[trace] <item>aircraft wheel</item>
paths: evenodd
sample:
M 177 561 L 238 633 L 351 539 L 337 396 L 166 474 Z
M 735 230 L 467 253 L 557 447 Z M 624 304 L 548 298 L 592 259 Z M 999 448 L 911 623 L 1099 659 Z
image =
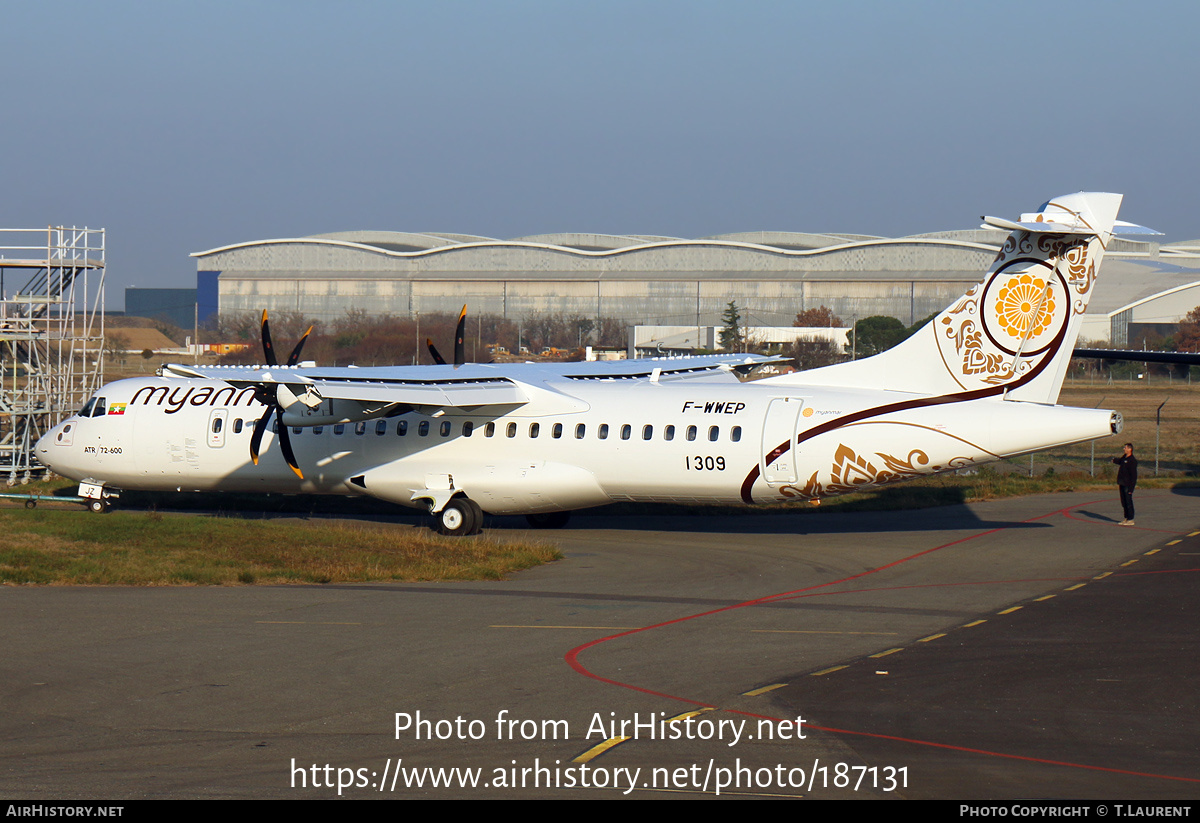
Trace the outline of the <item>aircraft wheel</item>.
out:
M 462 536 L 473 534 L 478 526 L 478 521 L 482 518 L 476 517 L 477 506 L 474 502 L 464 498 L 454 498 L 441 511 L 435 515 L 438 533 L 449 536 Z
M 89 501 L 88 506 L 89 510 L 94 513 L 101 514 L 109 512 L 112 506 L 106 500 L 100 499 L 94 499 Z
M 24 505 L 26 509 L 32 509 L 36 508 L 37 501 L 30 499 L 25 501 Z
M 483 519 L 484 515 L 483 511 L 477 502 L 468 498 L 463 498 L 463 501 L 471 508 L 473 521 L 471 530 L 468 534 L 478 534 L 482 532 Z
M 534 528 L 541 529 L 560 529 L 566 526 L 570 518 L 571 513 L 567 511 L 555 512 L 532 514 L 527 514 L 526 519 L 529 525 Z

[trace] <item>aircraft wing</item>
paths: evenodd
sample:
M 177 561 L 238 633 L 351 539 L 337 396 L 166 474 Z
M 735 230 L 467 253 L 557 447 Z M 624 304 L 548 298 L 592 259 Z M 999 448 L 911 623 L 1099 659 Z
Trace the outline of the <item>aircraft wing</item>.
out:
M 515 381 L 499 375 L 468 375 L 452 378 L 431 374 L 420 379 L 409 368 L 407 376 L 389 375 L 390 369 L 319 369 L 310 367 L 192 366 L 173 364 L 162 367 L 164 376 L 190 377 L 222 380 L 235 386 L 275 386 L 289 391 L 307 405 L 319 403 L 323 399 L 356 401 L 377 406 L 402 404 L 417 407 L 460 408 L 493 405 L 520 405 L 528 402 L 528 396 Z
M 460 366 L 440 365 L 366 367 L 318 367 L 312 364 L 293 366 L 212 366 L 169 364 L 162 367 L 162 375 L 222 380 L 237 385 L 310 384 L 322 386 L 349 385 L 367 388 L 400 387 L 417 392 L 430 393 L 435 386 L 465 394 L 468 388 L 478 389 L 497 397 L 502 395 L 496 385 L 540 382 L 548 380 L 625 379 L 685 379 L 707 375 L 747 371 L 763 365 L 788 362 L 787 358 L 748 354 L 719 354 L 713 355 L 645 358 L 640 359 L 584 362 L 467 363 Z
M 234 386 L 255 388 L 263 402 L 274 402 L 284 414 L 284 425 L 299 426 L 354 421 L 389 415 L 405 407 L 431 414 L 441 409 L 478 409 L 486 407 L 516 407 L 528 403 L 534 396 L 556 408 L 577 410 L 579 402 L 562 390 L 565 381 L 580 380 L 632 381 L 719 380 L 738 381 L 735 373 L 782 359 L 740 354 L 576 363 L 464 364 L 460 366 L 342 367 L 321 368 L 312 365 L 282 366 L 195 366 L 172 364 L 161 367 L 162 376 L 221 380 Z

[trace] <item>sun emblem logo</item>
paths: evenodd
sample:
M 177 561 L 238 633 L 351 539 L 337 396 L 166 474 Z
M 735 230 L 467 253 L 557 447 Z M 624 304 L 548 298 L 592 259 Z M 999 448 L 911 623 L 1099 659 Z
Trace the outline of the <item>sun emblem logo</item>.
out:
M 1012 278 L 998 291 L 995 307 L 998 325 L 1012 338 L 1035 338 L 1049 327 L 1054 315 L 1055 303 L 1053 294 L 1048 292 L 1046 281 L 1026 273 Z

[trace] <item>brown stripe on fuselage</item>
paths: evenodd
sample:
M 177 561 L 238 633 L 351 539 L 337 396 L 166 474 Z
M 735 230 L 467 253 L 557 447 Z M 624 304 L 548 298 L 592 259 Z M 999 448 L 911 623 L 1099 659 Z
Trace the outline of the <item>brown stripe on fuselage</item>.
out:
M 1029 373 L 1008 384 L 946 395 L 921 398 L 862 410 L 816 426 L 798 435 L 795 440 L 796 445 L 819 435 L 857 421 L 889 413 L 931 406 L 970 401 L 1000 394 L 1012 389 L 1019 388 L 1035 378 L 1055 359 L 1064 339 L 1072 317 L 1069 309 L 1066 320 L 1050 346 L 1051 350 Z M 747 504 L 753 504 L 752 488 L 760 474 L 760 465 L 755 465 L 743 481 L 740 492 L 742 500 Z M 766 462 L 770 462 L 787 452 L 792 444 L 786 440 L 770 452 Z

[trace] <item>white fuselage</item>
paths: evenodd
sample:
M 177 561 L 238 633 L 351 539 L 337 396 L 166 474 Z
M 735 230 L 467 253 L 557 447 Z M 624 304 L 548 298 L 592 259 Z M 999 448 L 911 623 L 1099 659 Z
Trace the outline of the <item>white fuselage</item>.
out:
M 303 480 L 286 465 L 270 427 L 264 437 L 258 466 L 248 456 L 253 421 L 269 411 L 249 391 L 216 380 L 138 378 L 111 383 L 98 393 L 91 417 L 73 416 L 49 432 L 37 445 L 38 459 L 61 475 L 118 489 L 250 491 L 327 494 L 366 494 L 408 506 L 424 506 L 437 494 L 464 493 L 492 514 L 561 511 L 620 501 L 683 502 L 766 502 L 783 499 L 814 499 L 1110 434 L 1110 412 L 994 399 L 952 400 L 898 392 L 782 385 L 771 378 L 744 383 L 733 380 L 650 381 L 546 380 L 539 385 L 523 384 L 534 399 L 515 408 L 449 409 L 435 417 L 414 412 L 353 423 L 293 429 L 290 437 Z

